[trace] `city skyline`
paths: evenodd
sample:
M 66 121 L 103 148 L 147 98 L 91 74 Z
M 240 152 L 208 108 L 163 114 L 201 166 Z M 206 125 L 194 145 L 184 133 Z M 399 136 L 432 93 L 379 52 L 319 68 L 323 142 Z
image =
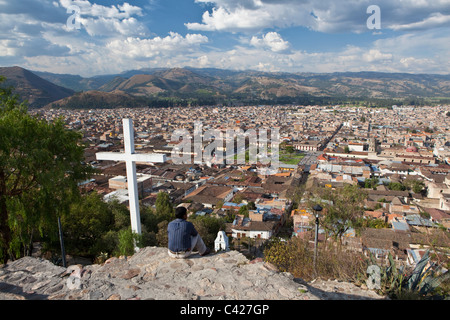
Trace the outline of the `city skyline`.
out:
M 326 73 L 330 72 L 363 71 L 450 74 L 450 64 L 447 57 L 450 48 L 450 1 L 445 0 L 429 3 L 418 1 L 391 2 L 387 1 L 323 1 L 319 3 L 311 1 L 227 0 L 188 0 L 184 1 L 166 0 L 107 1 L 31 0 L 12 2 L 0 0 L 0 66 L 16 65 L 32 70 L 88 76 L 119 73 L 131 69 L 150 68 L 195 67 L 243 70 Z M 380 22 L 379 28 L 370 29 L 369 22 Z M 379 16 L 374 17 L 375 11 L 367 10 L 374 6 L 379 7 Z

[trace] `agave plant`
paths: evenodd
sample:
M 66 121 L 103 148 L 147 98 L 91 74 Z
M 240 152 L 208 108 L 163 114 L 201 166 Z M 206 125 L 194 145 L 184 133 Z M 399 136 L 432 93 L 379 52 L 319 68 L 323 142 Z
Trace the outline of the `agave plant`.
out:
M 428 268 L 426 267 L 430 261 L 429 250 L 427 250 L 421 259 L 417 264 L 407 282 L 407 290 L 413 292 L 417 292 L 421 296 L 425 296 L 432 293 L 441 283 L 450 278 L 450 274 L 448 271 L 438 274 L 436 267 L 432 262 Z
M 391 298 L 402 299 L 413 298 L 417 299 L 426 297 L 433 293 L 442 283 L 450 278 L 450 274 L 448 271 L 442 272 L 437 271 L 439 268 L 434 264 L 430 262 L 429 250 L 427 250 L 421 259 L 416 265 L 410 275 L 406 275 L 404 267 L 397 268 L 396 264 L 390 253 L 389 256 L 389 265 L 384 267 L 380 267 L 381 291 L 382 294 L 388 294 Z M 376 264 L 375 259 L 371 256 L 372 263 Z

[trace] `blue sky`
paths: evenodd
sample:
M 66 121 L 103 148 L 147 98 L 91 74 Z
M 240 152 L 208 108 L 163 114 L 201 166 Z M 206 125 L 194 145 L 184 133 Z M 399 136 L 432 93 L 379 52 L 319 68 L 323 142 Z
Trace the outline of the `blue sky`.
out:
M 186 66 L 246 70 L 329 73 L 347 71 L 370 71 L 450 74 L 450 0 L 401 0 L 340 0 L 148 0 L 0 0 L 0 66 L 18 65 L 32 70 L 76 74 L 84 76 L 119 73 L 127 70 L 156 67 L 182 67 Z M 375 12 L 366 10 L 373 5 L 378 6 L 380 29 L 369 29 L 367 23 Z M 79 28 L 73 29 L 71 23 L 77 23 Z

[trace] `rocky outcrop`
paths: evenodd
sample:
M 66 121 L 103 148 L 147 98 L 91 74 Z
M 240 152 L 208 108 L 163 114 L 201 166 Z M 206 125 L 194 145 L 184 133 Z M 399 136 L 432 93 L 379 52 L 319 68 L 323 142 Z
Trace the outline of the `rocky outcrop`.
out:
M 365 290 L 350 283 L 318 280 L 310 283 L 294 278 L 291 274 L 277 271 L 275 267 L 259 259 L 250 261 L 238 251 L 229 251 L 205 256 L 193 255 L 189 259 L 181 260 L 170 258 L 165 248 L 153 247 L 145 247 L 129 258 L 111 258 L 103 264 L 81 266 L 73 265 L 66 268 L 60 267 L 40 258 L 26 257 L 9 263 L 0 268 L 0 299 L 5 300 L 170 300 L 286 300 L 384 299 L 371 291 Z

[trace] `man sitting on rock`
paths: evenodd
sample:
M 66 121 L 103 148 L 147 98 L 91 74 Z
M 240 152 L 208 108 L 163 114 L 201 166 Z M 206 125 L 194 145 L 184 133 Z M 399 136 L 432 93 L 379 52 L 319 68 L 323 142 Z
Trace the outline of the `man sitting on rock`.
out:
M 185 207 L 177 207 L 175 213 L 176 219 L 170 222 L 168 226 L 168 253 L 170 257 L 183 259 L 189 257 L 192 253 L 193 249 L 196 248 L 200 255 L 204 256 L 210 253 L 210 249 L 206 247 L 201 237 L 196 230 L 193 224 L 187 221 L 187 211 Z

